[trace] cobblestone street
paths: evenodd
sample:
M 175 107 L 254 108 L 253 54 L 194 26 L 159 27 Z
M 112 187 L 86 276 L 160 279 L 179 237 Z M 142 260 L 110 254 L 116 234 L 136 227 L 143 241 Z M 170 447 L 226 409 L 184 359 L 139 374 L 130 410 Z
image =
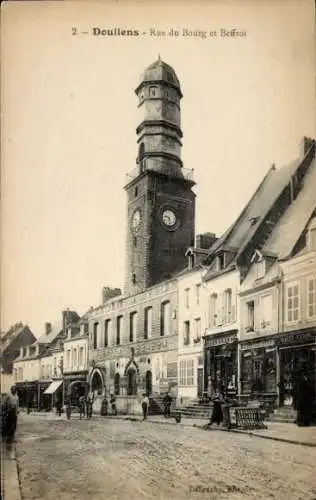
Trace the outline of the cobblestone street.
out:
M 157 499 L 250 499 L 259 498 L 316 500 L 316 448 L 272 441 L 246 435 L 225 433 L 214 430 L 209 432 L 197 428 L 178 425 L 160 425 L 149 422 L 100 419 L 88 421 L 75 418 L 70 421 L 21 415 L 17 438 L 17 457 L 23 500 L 54 500 L 59 498 L 63 500 L 92 498 L 96 500 L 138 498 Z

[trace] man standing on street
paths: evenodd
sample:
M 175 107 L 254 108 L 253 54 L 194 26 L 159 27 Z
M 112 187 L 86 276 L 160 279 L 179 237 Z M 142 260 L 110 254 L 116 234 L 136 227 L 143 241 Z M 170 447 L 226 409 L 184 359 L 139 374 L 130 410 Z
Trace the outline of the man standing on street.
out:
M 2 405 L 2 431 L 3 437 L 6 443 L 6 448 L 8 452 L 12 452 L 12 447 L 14 440 L 17 424 L 17 417 L 19 410 L 19 400 L 16 387 L 12 386 L 9 393 L 5 396 Z
M 145 392 L 142 399 L 141 402 L 141 403 L 143 414 L 143 420 L 145 420 L 147 419 L 149 404 L 149 399 Z

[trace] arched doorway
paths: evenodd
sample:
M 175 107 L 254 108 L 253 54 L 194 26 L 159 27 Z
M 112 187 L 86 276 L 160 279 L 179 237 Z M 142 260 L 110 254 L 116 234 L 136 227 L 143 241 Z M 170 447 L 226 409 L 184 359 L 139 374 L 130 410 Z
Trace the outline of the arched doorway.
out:
M 127 372 L 127 395 L 136 395 L 137 393 L 136 371 L 136 369 L 134 366 L 130 366 Z
M 146 373 L 145 378 L 145 384 L 146 394 L 149 396 L 152 392 L 152 373 L 149 369 Z
M 91 384 L 91 389 L 93 393 L 97 393 L 97 395 L 102 395 L 103 387 L 103 383 L 102 378 L 99 372 L 95 371 L 92 377 Z
M 120 374 L 118 373 L 115 374 L 114 383 L 114 389 L 115 395 L 119 395 L 120 393 Z

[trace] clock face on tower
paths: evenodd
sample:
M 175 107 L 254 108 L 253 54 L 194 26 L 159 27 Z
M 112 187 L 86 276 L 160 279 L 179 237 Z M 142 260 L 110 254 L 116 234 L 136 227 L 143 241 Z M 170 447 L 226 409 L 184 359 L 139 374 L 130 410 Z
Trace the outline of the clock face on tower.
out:
M 135 231 L 139 228 L 141 220 L 141 215 L 139 210 L 136 210 L 133 215 L 132 220 L 132 227 Z
M 176 214 L 173 210 L 169 209 L 165 209 L 162 213 L 162 221 L 165 226 L 169 229 L 174 229 L 178 226 L 179 220 Z

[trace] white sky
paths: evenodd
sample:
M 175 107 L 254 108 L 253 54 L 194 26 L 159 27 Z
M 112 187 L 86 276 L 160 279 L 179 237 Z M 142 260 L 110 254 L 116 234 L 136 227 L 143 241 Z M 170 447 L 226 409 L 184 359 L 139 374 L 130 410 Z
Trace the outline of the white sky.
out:
M 30 4 L 14 2 L 4 7 L 2 21 L 2 182 L 1 329 L 6 329 L 15 321 L 27 321 L 38 337 L 43 331 L 44 322 L 59 320 L 63 308 L 74 308 L 81 314 L 92 305 L 100 303 L 102 285 L 122 286 L 125 262 L 124 254 L 126 221 L 125 173 L 134 168 L 137 151 L 135 128 L 139 122 L 135 90 L 144 69 L 161 55 L 162 59 L 173 66 L 180 80 L 184 97 L 182 101 L 183 159 L 185 168 L 195 168 L 197 203 L 196 233 L 210 231 L 220 234 L 234 221 L 273 162 L 278 168 L 300 155 L 300 142 L 304 135 L 315 136 L 314 63 L 314 1 L 296 0 L 246 2 L 237 0 L 228 2 L 165 2 L 162 9 L 158 2 L 82 2 Z M 87 31 L 93 27 L 148 30 L 153 27 L 163 30 L 189 28 L 209 31 L 236 28 L 247 31 L 247 38 L 226 38 L 118 37 L 72 36 L 72 27 Z

